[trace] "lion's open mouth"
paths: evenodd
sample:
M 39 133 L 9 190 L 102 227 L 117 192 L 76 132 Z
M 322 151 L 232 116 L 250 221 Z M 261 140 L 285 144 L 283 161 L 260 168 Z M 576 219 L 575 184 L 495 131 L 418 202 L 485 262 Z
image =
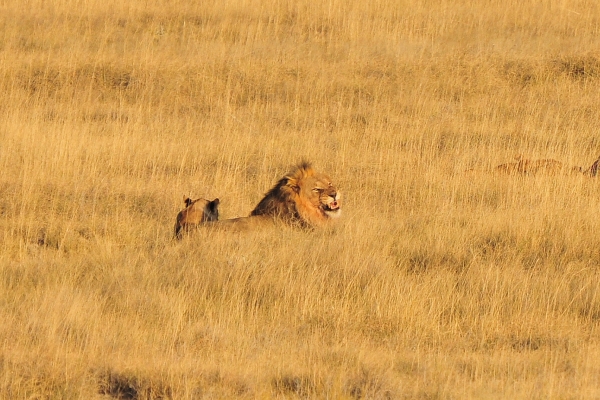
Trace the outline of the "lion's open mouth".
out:
M 326 212 L 336 212 L 340 210 L 340 205 L 338 201 L 333 201 L 328 204 L 324 204 L 323 207 Z

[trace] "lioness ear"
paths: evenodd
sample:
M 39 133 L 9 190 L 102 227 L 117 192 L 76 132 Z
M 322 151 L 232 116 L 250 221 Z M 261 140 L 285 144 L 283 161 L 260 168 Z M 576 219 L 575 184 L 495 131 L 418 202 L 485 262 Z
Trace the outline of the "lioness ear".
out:
M 187 208 L 188 207 L 189 207 L 193 202 L 194 201 L 189 198 L 190 197 L 184 196 L 184 202 Z
M 217 211 L 218 207 L 220 203 L 220 200 L 217 198 L 216 198 L 212 201 L 210 201 L 208 205 L 209 209 L 213 212 Z

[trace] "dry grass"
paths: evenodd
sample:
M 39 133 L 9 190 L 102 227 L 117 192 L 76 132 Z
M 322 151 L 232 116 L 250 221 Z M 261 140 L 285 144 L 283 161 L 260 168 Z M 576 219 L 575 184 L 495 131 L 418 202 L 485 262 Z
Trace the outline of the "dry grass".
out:
M 233 2 L 27 1 L 0 2 L 0 359 L 0 398 L 423 398 L 599 398 L 600 240 L 600 180 L 581 176 L 499 176 L 485 171 L 516 156 L 557 159 L 566 164 L 588 167 L 600 155 L 600 6 L 593 0 L 479 1 L 237 1 Z M 223 218 L 246 215 L 277 178 L 303 157 L 333 177 L 344 193 L 344 219 L 333 232 L 263 231 L 231 234 L 201 232 L 180 242 L 172 240 L 172 227 L 183 195 L 220 199 Z

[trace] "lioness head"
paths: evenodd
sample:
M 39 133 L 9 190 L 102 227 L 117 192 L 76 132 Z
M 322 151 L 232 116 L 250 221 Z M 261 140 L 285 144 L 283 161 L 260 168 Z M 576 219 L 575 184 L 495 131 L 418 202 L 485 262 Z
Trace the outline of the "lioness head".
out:
M 217 221 L 219 217 L 218 205 L 221 201 L 217 198 L 211 201 L 201 198 L 193 200 L 187 197 L 184 197 L 184 201 L 186 208 L 178 213 L 175 226 L 175 235 L 177 238 L 181 238 L 182 232 L 197 226 L 202 223 L 207 222 Z
M 250 214 L 252 216 L 264 215 L 282 219 L 292 222 L 298 222 L 304 225 L 317 226 L 325 224 L 341 215 L 341 195 L 332 181 L 326 174 L 316 172 L 308 162 L 303 162 L 280 180 L 264 197 Z
M 585 171 L 584 172 L 585 175 L 592 176 L 594 177 L 598 175 L 598 171 L 600 167 L 600 156 L 592 165 L 590 168 Z

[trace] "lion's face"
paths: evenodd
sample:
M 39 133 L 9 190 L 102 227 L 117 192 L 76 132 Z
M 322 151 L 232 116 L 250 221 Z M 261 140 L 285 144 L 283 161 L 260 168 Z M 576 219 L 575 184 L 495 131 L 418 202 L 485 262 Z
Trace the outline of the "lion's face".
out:
M 326 216 L 332 218 L 338 218 L 341 214 L 341 195 L 331 180 L 327 175 L 320 173 L 315 173 L 314 175 L 305 177 L 298 182 L 299 190 L 299 197 L 302 198 L 307 199 L 314 208 L 319 210 Z

